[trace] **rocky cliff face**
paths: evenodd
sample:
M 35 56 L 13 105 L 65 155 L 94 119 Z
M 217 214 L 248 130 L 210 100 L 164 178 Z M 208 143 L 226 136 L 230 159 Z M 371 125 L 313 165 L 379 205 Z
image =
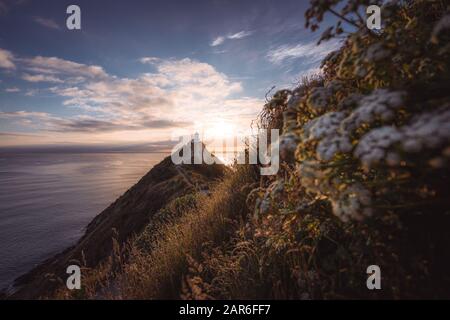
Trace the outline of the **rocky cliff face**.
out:
M 156 212 L 172 200 L 185 194 L 197 191 L 206 192 L 213 181 L 221 178 L 225 172 L 226 166 L 220 164 L 208 165 L 174 165 L 169 156 L 152 169 L 135 185 L 91 221 L 87 228 L 84 236 L 72 247 L 39 265 L 27 274 L 17 279 L 15 283 L 17 290 L 9 297 L 13 299 L 33 299 L 48 295 L 60 284 L 61 280 L 67 277 L 66 270 L 67 266 L 73 264 L 94 267 L 111 254 L 113 237 L 120 243 L 127 241 L 131 236 L 140 232 Z

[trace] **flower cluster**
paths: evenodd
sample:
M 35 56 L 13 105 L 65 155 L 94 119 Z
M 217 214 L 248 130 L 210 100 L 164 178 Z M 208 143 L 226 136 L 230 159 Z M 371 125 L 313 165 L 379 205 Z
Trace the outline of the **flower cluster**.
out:
M 372 130 L 362 137 L 355 150 L 354 155 L 360 159 L 365 168 L 371 168 L 382 160 L 386 161 L 388 165 L 398 165 L 400 157 L 398 152 L 409 153 L 417 153 L 429 149 L 434 149 L 444 147 L 441 151 L 445 157 L 445 151 L 450 141 L 450 109 L 446 108 L 442 108 L 432 112 L 420 114 L 412 119 L 411 123 L 400 128 L 390 126 L 386 126 Z
M 372 202 L 371 197 L 371 193 L 360 184 L 352 184 L 339 193 L 338 198 L 331 198 L 333 213 L 337 216 L 343 221 L 346 222 L 350 220 L 356 220 L 360 221 L 367 217 L 372 216 L 373 212 L 371 206 Z
M 364 124 L 369 124 L 378 119 L 384 121 L 388 121 L 393 119 L 395 115 L 395 110 L 401 107 L 403 103 L 404 92 L 398 91 L 391 92 L 385 89 L 378 89 L 360 100 L 359 107 L 349 114 L 343 111 L 333 112 L 329 112 L 306 123 L 303 127 L 302 141 L 307 142 L 314 140 L 319 141 L 316 148 L 316 157 L 321 160 L 325 161 L 329 161 L 338 153 L 346 153 L 352 151 L 352 144 L 350 138 L 352 132 Z M 373 157 L 377 156 L 381 157 L 384 155 L 378 150 L 373 150 Z M 379 133 L 375 133 L 373 138 L 377 139 Z M 367 152 L 361 149 L 361 153 L 367 153 Z
M 307 105 L 312 112 L 317 114 L 321 113 L 327 109 L 331 103 L 333 97 L 336 92 L 342 89 L 342 83 L 338 80 L 334 80 L 329 82 L 323 87 L 313 87 L 309 93 L 307 101 Z
M 323 115 L 312 120 L 303 126 L 303 133 L 302 138 L 304 141 L 319 140 L 323 138 L 331 136 L 336 135 L 339 129 L 341 121 L 346 117 L 345 113 L 341 112 L 330 112 Z
M 365 168 L 369 168 L 378 163 L 385 158 L 389 147 L 398 142 L 402 140 L 402 136 L 399 132 L 398 129 L 392 126 L 386 126 L 374 129 L 362 137 L 356 148 L 354 153 L 355 157 L 359 158 Z
M 363 21 L 359 21 L 357 12 L 365 1 L 354 0 L 340 12 L 359 29 L 347 36 L 340 49 L 329 54 L 322 63 L 323 76 L 312 81 L 308 79 L 291 93 L 283 113 L 283 134 L 280 141 L 281 159 L 294 167 L 302 188 L 312 197 L 328 201 L 334 214 L 344 221 L 359 220 L 372 215 L 377 208 L 410 201 L 423 192 L 439 185 L 433 180 L 439 169 L 445 168 L 450 162 L 450 100 L 443 84 L 449 81 L 449 62 L 448 35 L 444 32 L 448 27 L 448 16 L 438 3 L 430 5 L 432 9 L 424 12 L 424 2 L 412 3 L 407 7 L 396 1 L 387 2 L 383 7 L 383 32 L 369 31 Z M 317 0 L 307 14 L 308 24 L 312 29 L 322 18 L 322 14 L 333 7 L 337 10 L 339 0 L 321 1 Z M 337 24 L 335 28 L 327 29 L 322 36 L 323 41 L 342 33 L 343 24 Z M 396 198 L 385 197 L 389 190 L 395 190 Z M 424 171 L 420 179 L 416 178 L 418 169 Z M 423 16 L 418 17 L 416 12 L 423 12 Z M 274 200 L 270 195 L 263 198 Z M 434 191 L 426 194 L 438 194 Z
M 406 93 L 399 91 L 394 91 L 392 92 L 386 89 L 376 89 L 369 95 L 362 98 L 357 109 L 352 112 L 347 118 L 342 121 L 342 129 L 347 132 L 350 132 L 355 130 L 364 124 L 369 124 L 378 119 L 385 121 L 389 121 L 393 119 L 395 115 L 395 111 L 403 105 L 403 99 Z

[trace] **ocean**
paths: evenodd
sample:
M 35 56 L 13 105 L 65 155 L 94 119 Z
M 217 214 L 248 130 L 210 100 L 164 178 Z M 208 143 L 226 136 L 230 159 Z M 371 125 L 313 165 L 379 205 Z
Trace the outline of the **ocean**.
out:
M 42 153 L 0 154 L 0 289 L 10 286 L 14 279 L 30 270 L 39 263 L 75 243 L 83 234 L 88 223 L 105 208 L 134 184 L 156 164 L 168 154 L 156 153 L 84 153 L 80 154 Z

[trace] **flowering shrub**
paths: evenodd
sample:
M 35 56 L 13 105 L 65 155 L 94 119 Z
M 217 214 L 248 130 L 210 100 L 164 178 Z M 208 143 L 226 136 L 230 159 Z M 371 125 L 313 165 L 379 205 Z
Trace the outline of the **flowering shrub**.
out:
M 287 297 L 307 298 L 336 297 L 343 293 L 359 297 L 366 296 L 368 292 L 360 291 L 362 270 L 375 261 L 382 266 L 386 283 L 382 297 L 405 297 L 450 295 L 439 271 L 450 267 L 450 256 L 434 249 L 443 248 L 450 239 L 446 231 L 450 224 L 449 217 L 450 99 L 450 72 L 449 68 L 450 56 L 449 9 L 443 1 L 380 1 L 383 29 L 378 32 L 368 30 L 362 17 L 366 5 L 375 1 L 351 0 L 341 7 L 338 0 L 312 0 L 306 15 L 308 28 L 318 29 L 325 13 L 334 14 L 338 19 L 337 25 L 324 30 L 320 42 L 339 37 L 343 39 L 341 48 L 329 54 L 322 63 L 322 76 L 306 81 L 293 91 L 282 90 L 284 98 L 277 108 L 277 98 L 268 103 L 272 109 L 282 111 L 281 158 L 284 162 L 277 178 L 265 178 L 265 187 L 258 187 L 247 200 L 254 209 L 253 241 L 258 250 L 264 248 L 286 262 L 291 277 L 298 280 L 291 283 L 284 282 Z M 305 280 L 312 271 L 315 285 Z M 427 286 L 438 290 L 424 293 Z M 414 285 L 408 281 L 412 277 L 418 280 Z
M 449 95 L 442 93 L 438 96 L 434 94 L 444 82 L 449 83 L 449 55 L 448 36 L 442 34 L 443 29 L 448 28 L 446 11 L 443 2 L 414 1 L 401 3 L 397 1 L 388 1 L 382 8 L 384 27 L 383 32 L 375 33 L 367 29 L 360 18 L 360 13 L 367 1 L 349 1 L 339 13 L 334 8 L 339 1 L 312 1 L 312 6 L 307 13 L 307 26 L 316 30 L 326 11 L 330 11 L 340 19 L 335 27 L 327 29 L 321 40 L 325 41 L 341 34 L 343 21 L 356 29 L 345 39 L 341 48 L 330 54 L 323 62 L 324 80 L 322 84 L 309 87 L 301 99 L 295 98 L 290 108 L 297 110 L 297 123 L 284 134 L 299 142 L 296 152 L 296 163 L 301 173 L 302 186 L 307 190 L 330 200 L 334 213 L 345 221 L 352 218 L 356 220 L 372 215 L 379 201 L 384 202 L 380 186 L 373 188 L 372 183 L 375 176 L 387 177 L 384 184 L 385 192 L 396 183 L 396 177 L 402 177 L 408 170 L 424 163 L 436 170 L 442 170 L 447 164 L 447 156 L 450 139 Z M 410 185 L 421 189 L 426 182 L 423 176 L 416 182 L 410 171 Z M 408 200 L 404 197 L 398 197 L 396 206 Z M 409 188 L 405 196 L 416 197 L 415 193 Z M 419 86 L 421 92 L 415 91 Z

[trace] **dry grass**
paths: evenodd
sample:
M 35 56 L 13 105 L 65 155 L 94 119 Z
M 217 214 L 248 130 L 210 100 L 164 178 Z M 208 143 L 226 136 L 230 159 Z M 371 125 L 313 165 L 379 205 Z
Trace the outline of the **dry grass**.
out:
M 229 238 L 230 234 L 232 219 L 236 219 L 242 213 L 246 196 L 241 190 L 244 185 L 252 182 L 251 167 L 240 167 L 237 172 L 231 174 L 214 190 L 210 196 L 199 196 L 197 209 L 188 212 L 172 225 L 165 225 L 161 231 L 162 238 L 156 244 L 153 251 L 149 254 L 133 247 L 130 262 L 125 266 L 124 271 L 117 279 L 121 294 L 121 298 L 153 299 L 158 298 L 179 298 L 180 288 L 182 277 L 187 271 L 188 263 L 186 254 L 195 257 L 199 257 L 205 243 L 219 243 Z
M 212 190 L 210 195 L 197 195 L 195 208 L 188 210 L 179 217 L 161 225 L 158 231 L 157 241 L 142 247 L 142 236 L 138 244 L 137 239 L 132 240 L 125 246 L 120 248 L 118 244 L 114 244 L 114 252 L 107 262 L 94 269 L 84 271 L 82 280 L 83 288 L 74 296 L 67 296 L 67 290 L 62 290 L 56 294 L 56 298 L 109 299 L 179 299 L 183 278 L 188 272 L 193 260 L 201 257 L 202 251 L 208 245 L 216 246 L 228 240 L 236 229 L 237 221 L 241 220 L 248 213 L 245 203 L 247 195 L 257 178 L 257 172 L 253 166 L 239 166 L 227 174 L 223 182 L 219 184 Z

